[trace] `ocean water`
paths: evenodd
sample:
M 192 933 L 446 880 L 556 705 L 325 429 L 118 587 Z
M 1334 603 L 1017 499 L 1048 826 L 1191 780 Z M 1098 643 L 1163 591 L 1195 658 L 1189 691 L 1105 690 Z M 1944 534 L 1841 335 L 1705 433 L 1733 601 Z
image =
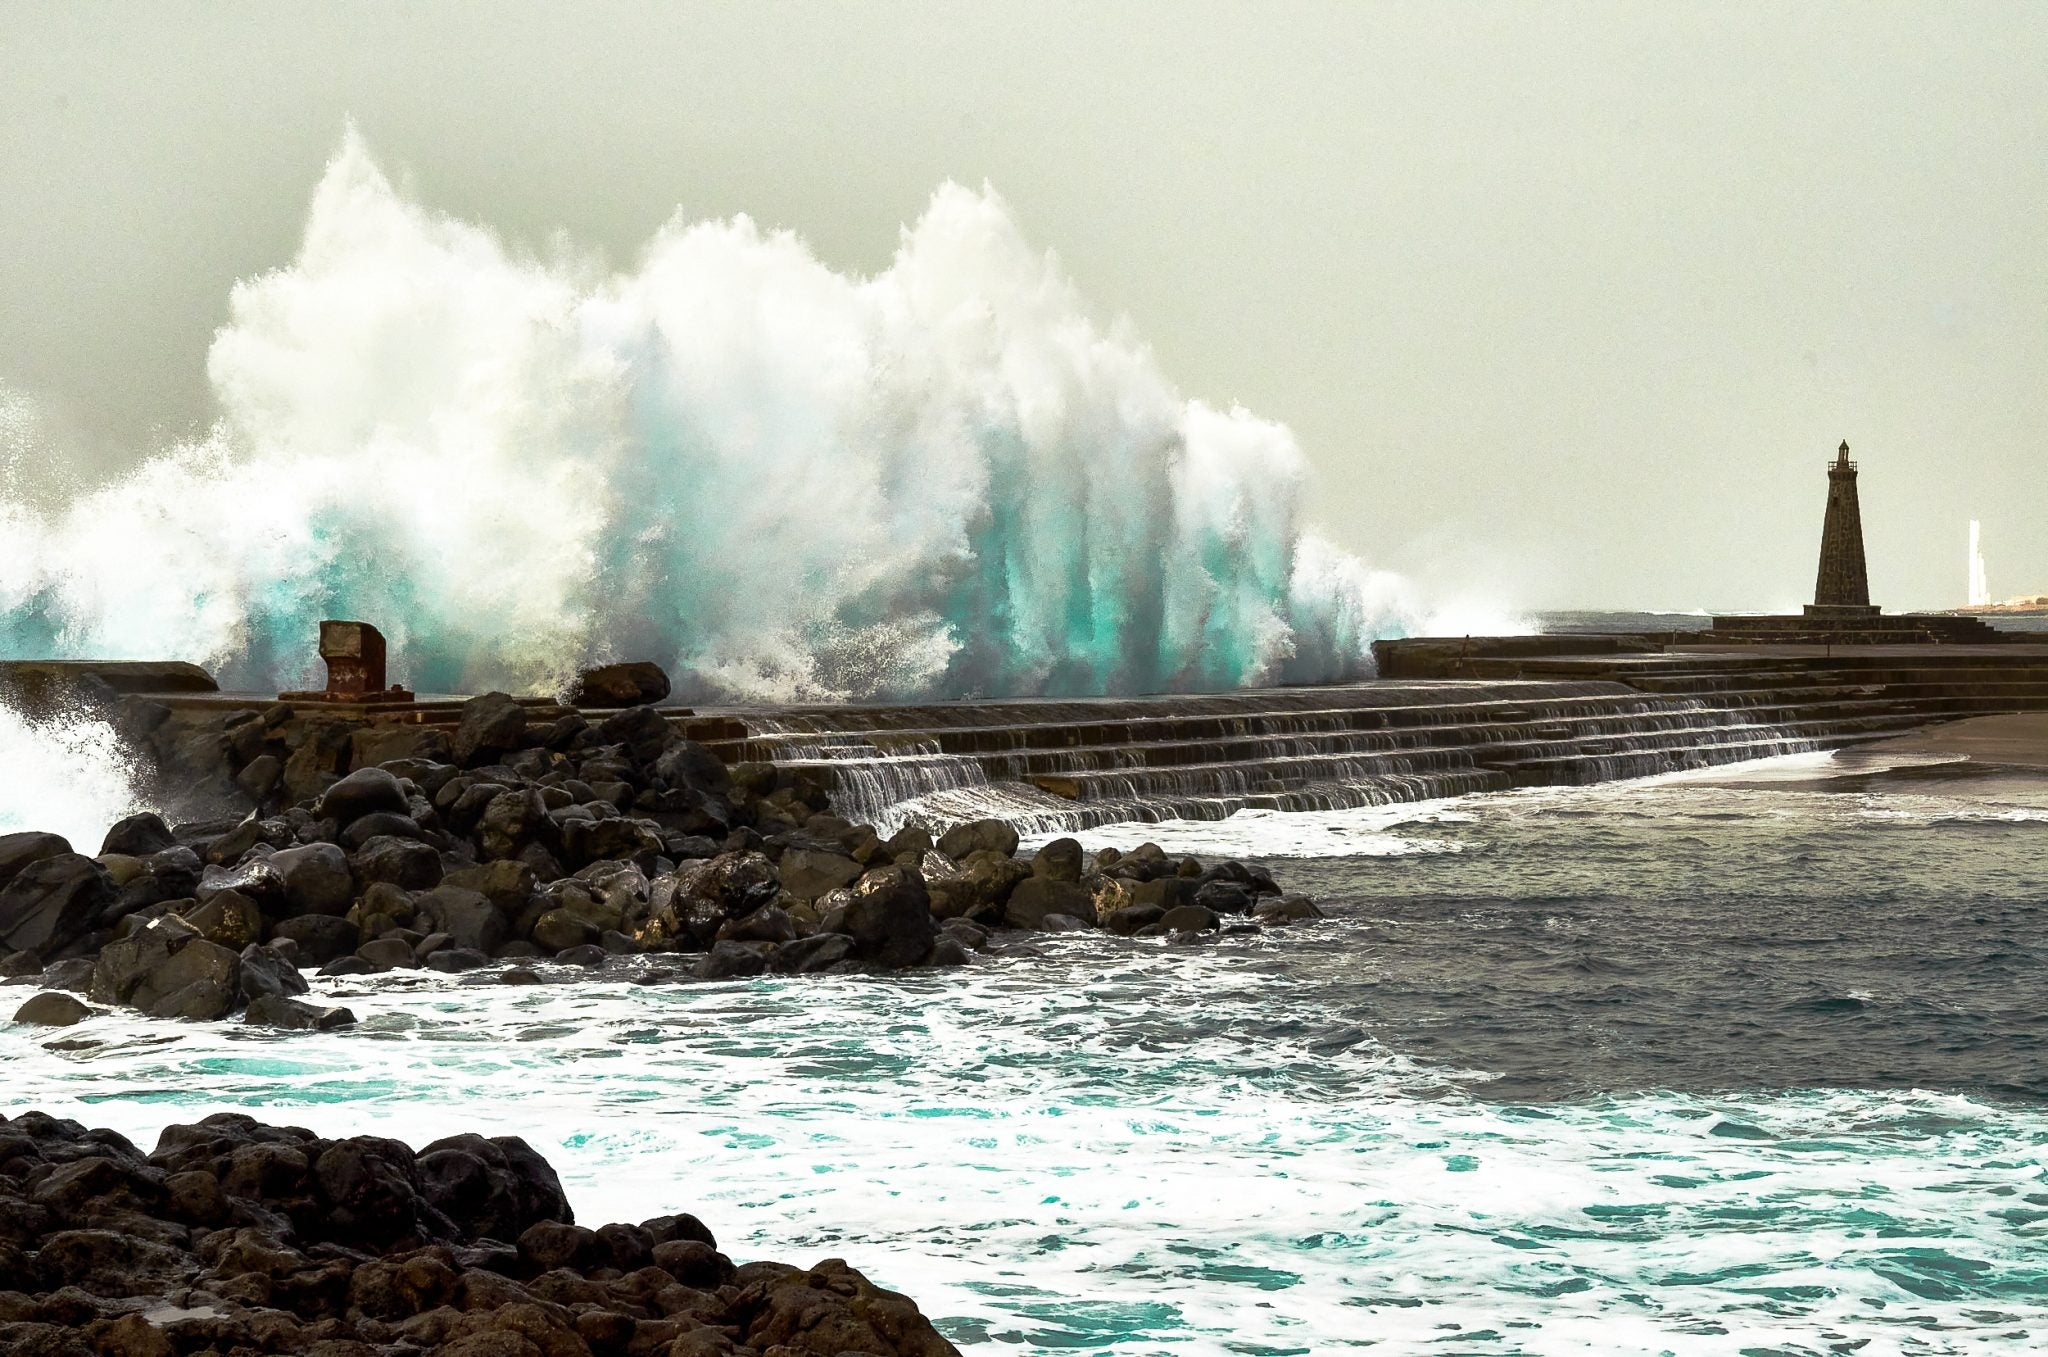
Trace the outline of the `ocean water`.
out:
M 1698 778 L 1490 795 L 1404 807 L 1097 831 L 1086 838 L 1258 855 L 1336 916 L 1321 926 L 1195 947 L 1067 935 L 1016 944 L 958 973 L 636 986 L 626 976 L 526 989 L 414 976 L 319 984 L 365 1020 L 353 1033 L 285 1036 L 107 1019 L 54 1035 L 0 1024 L 6 1107 L 43 1106 L 152 1141 L 161 1125 L 232 1107 L 334 1133 L 374 1130 L 418 1142 L 460 1128 L 524 1134 L 553 1159 L 586 1223 L 694 1209 L 737 1257 L 844 1258 L 913 1295 L 965 1351 L 995 1353 L 2010 1353 L 2048 1346 L 2048 1029 L 2042 927 L 2048 907 L 2048 787 L 1946 765 L 1827 780 L 1842 764 L 1809 755 Z

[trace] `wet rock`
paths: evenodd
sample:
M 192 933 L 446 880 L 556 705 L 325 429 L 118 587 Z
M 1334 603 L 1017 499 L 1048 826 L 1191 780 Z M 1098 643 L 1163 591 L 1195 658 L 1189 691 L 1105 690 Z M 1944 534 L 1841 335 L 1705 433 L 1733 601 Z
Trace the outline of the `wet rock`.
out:
M 142 812 L 120 819 L 108 830 L 100 850 L 100 855 L 119 854 L 137 857 L 147 857 L 179 846 L 169 827 L 159 815 L 153 812 Z
M 276 924 L 272 930 L 273 938 L 289 939 L 295 944 L 303 960 L 312 966 L 323 966 L 354 951 L 360 940 L 358 928 L 346 919 L 317 915 L 286 919 Z
M 251 1002 L 263 996 L 287 997 L 308 992 L 308 984 L 295 965 L 275 948 L 259 944 L 251 944 L 240 953 L 237 971 L 238 988 L 243 998 Z
M 443 973 L 460 973 L 482 968 L 490 964 L 491 957 L 484 952 L 462 947 L 448 947 L 435 952 L 426 958 L 424 964 L 427 969 Z
M 1034 875 L 1018 883 L 1006 902 L 1002 921 L 1009 927 L 1045 931 L 1047 917 L 1055 915 L 1094 919 L 1093 897 L 1077 883 L 1061 880 L 1049 875 Z
M 244 1024 L 291 1030 L 326 1031 L 354 1025 L 357 1019 L 348 1008 L 320 1006 L 287 997 L 281 994 L 266 994 L 251 1000 L 244 1015 Z
M 171 915 L 149 921 L 126 936 L 104 946 L 93 963 L 88 993 L 96 1002 L 107 1004 L 129 1004 L 147 979 L 191 941 L 202 938 L 198 929 L 184 919 Z
M 536 945 L 549 952 L 559 952 L 594 942 L 601 932 L 592 922 L 566 909 L 555 909 L 543 913 L 533 926 L 532 939 Z
M 349 859 L 356 876 L 366 885 L 373 882 L 387 882 L 408 890 L 425 890 L 441 884 L 443 867 L 439 854 L 428 844 L 393 836 L 379 836 L 369 840 Z
M 445 873 L 442 886 L 460 888 L 480 893 L 509 918 L 515 917 L 525 908 L 533 893 L 536 883 L 532 868 L 524 862 L 507 859 Z
M 717 942 L 700 960 L 696 969 L 697 977 L 702 980 L 718 980 L 749 977 L 762 974 L 766 970 L 771 949 L 769 944 L 732 942 Z
M 742 919 L 730 921 L 721 927 L 717 935 L 719 941 L 783 943 L 793 940 L 799 935 L 796 925 L 787 911 L 775 905 L 766 905 Z
M 44 968 L 38 979 L 39 986 L 44 989 L 65 991 L 81 995 L 88 993 L 95 961 L 93 957 L 74 957 L 55 962 Z
M 907 1357 L 957 1357 L 957 1351 L 936 1331 L 907 1296 L 881 1289 L 835 1258 L 803 1272 L 792 1268 L 760 1276 L 743 1287 L 731 1304 L 746 1344 L 762 1352 L 774 1350 L 792 1357 L 836 1357 L 845 1353 L 884 1353 Z
M 783 888 L 798 900 L 811 901 L 834 889 L 851 884 L 862 875 L 862 865 L 846 854 L 822 850 L 790 849 L 783 853 L 778 868 Z
M 732 776 L 725 763 L 705 746 L 694 740 L 675 738 L 670 741 L 654 764 L 653 774 L 671 788 L 690 788 L 719 799 L 729 798 L 733 790 Z
M 490 799 L 477 823 L 476 833 L 479 846 L 486 857 L 495 859 L 516 857 L 548 824 L 547 807 L 539 792 L 530 789 L 521 791 L 509 790 L 497 793 Z
M 329 819 L 345 829 L 366 815 L 381 813 L 404 815 L 410 811 L 406 790 L 393 775 L 380 768 L 359 768 L 320 794 L 314 814 L 321 819 Z
M 378 967 L 361 957 L 353 954 L 349 954 L 335 958 L 321 965 L 316 972 L 320 977 L 341 977 L 373 974 L 378 973 Z
M 1081 878 L 1085 859 L 1084 850 L 1077 840 L 1070 838 L 1059 838 L 1041 847 L 1031 861 L 1032 874 L 1065 882 L 1078 883 Z
M 101 912 L 117 898 L 117 891 L 107 870 L 93 859 L 75 853 L 61 852 L 31 859 L 0 890 L 0 943 L 17 951 L 27 951 L 46 956 L 77 940 L 92 928 Z M 39 851 L 47 843 L 34 843 L 26 851 Z
M 935 940 L 926 964 L 933 967 L 954 967 L 966 965 L 970 960 L 969 950 L 958 939 L 942 932 Z
M 268 866 L 282 879 L 284 895 L 283 911 L 288 916 L 308 914 L 341 915 L 346 913 L 355 893 L 355 883 L 348 857 L 340 847 L 327 843 L 314 843 L 281 850 L 266 859 Z
M 1220 917 L 1213 911 L 1198 905 L 1184 905 L 1165 911 L 1158 924 L 1169 932 L 1214 932 L 1221 927 Z
M 1233 881 L 1217 880 L 1200 886 L 1196 891 L 1191 903 L 1211 910 L 1220 915 L 1242 915 L 1251 912 L 1256 900 L 1249 886 Z
M 0 834 L 0 886 L 4 886 L 23 870 L 38 861 L 72 852 L 71 844 L 61 835 L 31 831 Z
M 68 994 L 58 991 L 43 991 L 32 997 L 16 1010 L 13 1019 L 15 1023 L 49 1026 L 71 1026 L 91 1015 L 93 1011 L 89 1006 Z
M 461 717 L 452 742 L 452 754 L 457 764 L 468 768 L 487 762 L 493 757 L 524 748 L 528 723 L 526 712 L 515 699 L 502 692 L 492 692 L 463 703 Z
M 128 1001 L 151 1016 L 208 1021 L 224 1017 L 238 1002 L 239 955 L 224 947 L 196 937 L 182 944 L 167 960 L 153 968 L 132 993 Z
M 1016 830 L 1006 822 L 994 819 L 983 819 L 952 827 L 937 840 L 936 848 L 957 861 L 975 851 L 987 850 L 1013 857 L 1019 844 L 1019 836 Z
M 378 972 L 415 968 L 416 957 L 411 943 L 396 937 L 384 937 L 364 943 L 355 954 Z
M 991 850 L 977 850 L 956 866 L 944 854 L 933 851 L 922 855 L 922 872 L 926 879 L 933 913 L 939 919 L 964 918 L 994 923 L 1002 920 L 1004 909 L 1016 887 L 1033 874 L 1030 865 Z
M 1093 925 L 1074 915 L 1058 913 L 1049 913 L 1041 919 L 1040 930 L 1051 933 L 1089 930 Z
M 635 819 L 611 818 L 598 820 L 573 819 L 560 824 L 560 833 L 563 861 L 574 869 L 601 861 L 630 861 L 649 868 L 665 848 L 660 835 L 652 825 Z
M 918 965 L 928 956 L 936 930 L 923 877 L 915 868 L 892 866 L 869 871 L 851 889 L 851 900 L 826 919 L 822 931 L 844 933 L 854 938 L 854 958 L 874 965 L 892 968 Z
M 1113 932 L 1126 936 L 1133 936 L 1143 930 L 1159 924 L 1166 914 L 1165 910 L 1156 904 L 1126 906 L 1113 912 L 1105 922 L 1105 926 Z
M 565 699 L 569 705 L 581 707 L 614 708 L 656 703 L 668 697 L 671 691 L 670 679 L 659 665 L 645 660 L 604 665 L 584 671 Z
M 820 972 L 853 956 L 855 939 L 840 933 L 821 933 L 792 940 L 778 945 L 768 959 L 768 970 L 784 974 L 811 974 Z
M 189 901 L 181 908 L 174 906 L 174 910 L 208 940 L 237 951 L 263 938 L 264 916 L 252 900 L 236 891 L 226 890 L 215 893 L 205 901 Z
M 1254 916 L 1261 924 L 1278 925 L 1313 921 L 1325 917 L 1324 912 L 1302 894 L 1289 894 L 1259 905 L 1254 912 Z
M 340 840 L 342 848 L 350 852 L 358 850 L 376 837 L 389 837 L 418 840 L 424 837 L 421 825 L 412 816 L 390 812 L 376 812 L 359 818 L 342 833 Z
M 350 733 L 349 765 L 356 770 L 407 761 L 444 763 L 452 757 L 452 741 L 445 731 L 417 725 L 377 724 Z
M 435 929 L 446 933 L 453 946 L 485 954 L 492 952 L 509 937 L 510 923 L 505 913 L 485 895 L 475 890 L 447 884 L 445 880 L 442 885 L 417 897 L 414 903 L 418 918 L 426 921 Z

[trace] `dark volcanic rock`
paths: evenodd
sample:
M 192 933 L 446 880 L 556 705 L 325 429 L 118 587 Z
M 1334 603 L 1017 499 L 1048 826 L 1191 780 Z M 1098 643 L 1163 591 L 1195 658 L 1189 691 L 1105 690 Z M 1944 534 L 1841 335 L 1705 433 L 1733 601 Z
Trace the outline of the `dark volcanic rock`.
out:
M 266 994 L 251 1000 L 244 1015 L 245 1024 L 291 1030 L 326 1031 L 353 1025 L 356 1021 L 354 1014 L 346 1008 L 317 1006 L 278 994 Z
M 89 1006 L 68 994 L 58 991 L 50 990 L 38 993 L 21 1006 L 14 1014 L 13 1022 L 50 1026 L 70 1026 L 91 1015 L 93 1011 Z
M 29 861 L 0 891 L 0 942 L 12 949 L 47 956 L 83 936 L 118 895 L 107 869 L 93 859 L 74 853 L 62 852 Z
M 308 914 L 346 914 L 355 892 L 355 883 L 348 857 L 340 847 L 329 843 L 314 843 L 278 851 L 265 860 L 270 868 L 282 878 L 284 892 L 283 911 L 289 916 Z
M 177 846 L 176 839 L 162 818 L 154 812 L 141 812 L 118 821 L 107 831 L 99 855 L 116 854 L 139 857 L 146 857 Z
M 1020 838 L 1016 830 L 1006 822 L 993 819 L 983 819 L 955 826 L 940 837 L 936 845 L 939 851 L 956 860 L 964 859 L 970 853 L 983 850 L 998 852 L 1007 856 L 1015 855 Z
M 0 835 L 0 888 L 10 881 L 21 871 L 35 862 L 72 851 L 69 841 L 57 834 L 30 831 Z
M 1010 927 L 1044 931 L 1046 917 L 1053 915 L 1062 915 L 1093 920 L 1095 914 L 1092 897 L 1078 884 L 1046 875 L 1035 875 L 1017 884 L 1006 903 L 1003 921 Z
M 508 694 L 493 691 L 463 704 L 461 717 L 452 742 L 452 753 L 457 764 L 466 767 L 475 766 L 492 758 L 524 747 L 528 722 L 524 708 Z
M 419 918 L 447 935 L 452 946 L 489 954 L 508 939 L 510 926 L 506 913 L 479 891 L 446 884 L 442 885 L 417 897 L 415 907 Z
M 295 965 L 274 947 L 253 943 L 241 951 L 237 969 L 238 986 L 243 999 L 252 1002 L 263 996 L 286 997 L 308 992 L 309 986 Z
M 273 937 L 291 939 L 297 946 L 301 957 L 306 963 L 318 967 L 352 952 L 361 940 L 357 926 L 346 919 L 327 916 L 303 916 L 284 920 L 273 927 Z
M 425 890 L 441 884 L 443 865 L 439 854 L 429 845 L 413 840 L 391 836 L 377 836 L 366 843 L 348 860 L 357 878 L 365 885 L 376 882 L 386 882 L 408 890 Z
M 644 660 L 606 665 L 584 671 L 566 698 L 570 705 L 582 707 L 625 707 L 658 702 L 670 696 L 671 686 L 669 678 L 659 665 Z
M 917 965 L 927 957 L 936 931 L 923 878 L 915 868 L 892 866 L 869 872 L 851 888 L 852 900 L 826 918 L 822 931 L 845 933 L 854 939 L 855 958 L 883 967 L 893 968 Z

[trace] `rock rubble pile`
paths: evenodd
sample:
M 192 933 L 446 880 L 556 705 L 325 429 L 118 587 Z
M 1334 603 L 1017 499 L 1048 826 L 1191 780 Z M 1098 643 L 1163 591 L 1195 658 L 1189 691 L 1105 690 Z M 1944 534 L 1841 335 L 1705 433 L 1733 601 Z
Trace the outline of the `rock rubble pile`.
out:
M 769 1261 L 735 1265 L 702 1222 L 687 1213 L 591 1229 L 576 1225 L 556 1173 L 519 1137 L 450 1136 L 417 1152 L 400 1141 L 366 1136 L 333 1140 L 227 1113 L 167 1129 L 147 1156 L 122 1136 L 31 1111 L 0 1122 L 0 1352 L 47 1357 L 390 1357 L 431 1352 L 447 1357 L 948 1357 L 956 1352 L 906 1296 L 881 1288 L 839 1259 L 804 1268 Z

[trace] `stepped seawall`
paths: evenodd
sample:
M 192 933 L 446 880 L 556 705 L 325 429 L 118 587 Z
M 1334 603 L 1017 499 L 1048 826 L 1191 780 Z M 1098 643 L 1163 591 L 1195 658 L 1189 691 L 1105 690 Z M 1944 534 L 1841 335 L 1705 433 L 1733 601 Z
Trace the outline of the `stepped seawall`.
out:
M 846 818 L 890 832 L 909 823 L 937 826 L 993 815 L 1028 833 L 1074 831 L 1116 821 L 1222 817 L 1240 809 L 1334 809 L 1526 786 L 1585 784 L 1856 745 L 1945 721 L 2001 713 L 2048 711 L 2048 644 L 1718 647 L 1679 635 L 1489 637 L 1381 642 L 1375 648 L 1381 678 L 1353 684 L 1121 698 L 969 700 L 893 705 L 664 708 L 670 722 L 732 763 L 771 762 L 816 781 Z M 426 697 L 402 706 L 323 704 L 301 709 L 376 725 L 453 727 L 460 699 Z M 186 720 L 271 701 L 268 696 L 197 691 L 151 693 Z M 152 687 L 147 669 L 109 679 L 130 692 Z M 569 709 L 534 701 L 532 719 L 559 717 Z M 368 762 L 378 742 L 357 736 Z

